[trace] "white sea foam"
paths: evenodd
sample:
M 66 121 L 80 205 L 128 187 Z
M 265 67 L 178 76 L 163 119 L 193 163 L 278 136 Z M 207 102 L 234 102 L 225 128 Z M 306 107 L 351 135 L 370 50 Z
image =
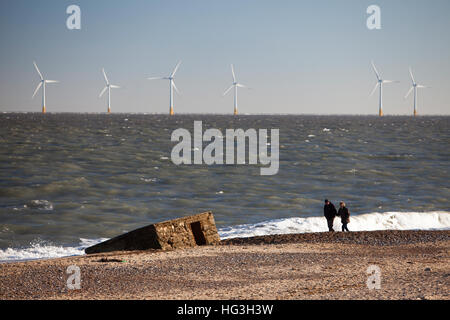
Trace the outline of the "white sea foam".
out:
M 352 231 L 398 230 L 450 230 L 450 212 L 437 211 L 435 212 L 397 212 L 371 213 L 352 216 L 349 228 Z M 278 219 L 252 224 L 239 225 L 220 228 L 218 230 L 221 239 L 279 234 L 323 232 L 328 231 L 324 217 L 293 217 L 295 218 Z M 107 240 L 103 238 L 101 239 L 80 239 L 79 246 L 66 247 L 36 243 L 26 248 L 8 248 L 0 251 L 0 262 L 27 260 L 47 258 L 55 258 L 69 256 L 84 255 L 84 249 L 97 243 Z M 335 230 L 340 230 L 340 217 L 336 217 L 334 224 Z
M 40 210 L 46 210 L 50 211 L 53 210 L 53 204 L 47 200 L 33 200 L 24 205 L 25 208 L 28 208 Z
M 97 243 L 107 240 L 107 238 L 93 239 L 85 239 L 81 238 L 80 241 L 79 246 L 67 247 L 69 246 L 61 246 L 42 244 L 38 242 L 34 243 L 30 246 L 25 248 L 9 248 L 2 250 L 0 248 L 0 262 L 20 261 L 29 260 L 41 259 L 46 258 L 57 258 L 62 257 L 84 255 L 84 249 Z
M 348 226 L 351 231 L 399 230 L 450 230 L 450 212 L 438 211 L 440 212 L 397 212 L 371 213 L 352 216 L 350 224 Z M 299 233 L 324 232 L 328 231 L 327 225 L 324 217 L 296 217 L 291 218 L 272 220 L 254 224 L 239 225 L 220 229 L 219 232 L 221 239 L 241 237 L 248 237 L 265 235 Z M 340 230 L 342 225 L 338 216 L 334 222 L 334 230 Z

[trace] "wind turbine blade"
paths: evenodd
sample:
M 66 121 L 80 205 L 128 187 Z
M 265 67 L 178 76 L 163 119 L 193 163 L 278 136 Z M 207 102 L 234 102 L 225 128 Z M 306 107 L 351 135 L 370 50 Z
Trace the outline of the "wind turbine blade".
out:
M 401 81 L 391 80 L 384 80 L 381 82 L 386 83 L 398 83 Z
M 45 80 L 46 83 L 59 83 L 59 81 L 57 80 Z
M 37 62 L 33 62 L 35 68 L 39 75 L 42 81 L 43 80 L 44 80 L 43 76 L 40 71 L 36 63 Z
M 106 84 L 109 84 L 109 82 L 106 74 L 104 69 L 102 69 L 102 71 Z
M 233 83 L 237 82 L 236 81 L 236 78 L 233 64 L 231 64 L 232 75 L 233 79 Z
M 236 86 L 238 87 L 250 89 L 250 88 L 246 86 L 239 83 L 237 83 Z
M 223 97 L 224 96 L 232 89 L 234 85 L 232 85 L 223 93 Z
M 42 81 L 40 82 L 39 83 L 36 88 L 33 94 L 32 99 L 33 99 L 42 85 Z
M 413 85 L 416 84 L 412 71 L 411 67 L 410 66 L 409 71 Z
M 375 66 L 374 62 L 372 60 L 371 65 L 372 63 L 372 67 L 375 73 L 378 80 L 382 79 L 381 78 L 380 75 Z
M 417 85 L 417 88 L 431 88 L 431 86 Z
M 101 92 L 99 96 L 99 98 L 103 96 L 102 95 L 106 92 L 107 88 L 106 86 Z
M 172 81 L 172 85 L 176 92 L 180 95 L 180 93 L 176 86 L 174 81 Z
M 181 63 L 181 61 L 179 61 L 175 67 L 171 75 L 170 76 L 171 78 L 174 77 Z
M 409 96 L 412 91 L 413 91 L 414 87 L 411 87 L 407 93 L 404 98 L 405 99 Z
M 150 77 L 146 79 L 150 80 L 163 80 L 168 78 L 165 77 Z
M 379 83 L 376 83 L 375 87 L 374 88 L 369 96 L 370 97 L 374 94 L 379 85 Z
M 114 85 L 110 85 L 111 88 L 120 88 L 120 86 Z

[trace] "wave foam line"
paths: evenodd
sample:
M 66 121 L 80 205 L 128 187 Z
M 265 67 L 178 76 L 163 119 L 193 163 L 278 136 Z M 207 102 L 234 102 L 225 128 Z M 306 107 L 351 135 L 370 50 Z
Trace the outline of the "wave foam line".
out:
M 71 256 L 75 256 L 84 255 L 84 249 L 88 247 L 107 240 L 107 238 L 95 239 L 85 239 L 81 238 L 79 246 L 75 246 L 71 247 L 65 246 L 48 245 L 39 243 L 40 242 L 34 243 L 29 247 L 25 248 L 9 248 L 2 250 L 0 248 L 0 262 L 23 261 L 41 259 L 57 258 Z
M 399 230 L 450 230 L 450 212 L 438 211 L 436 212 L 397 212 L 375 213 L 364 214 L 352 217 L 348 228 L 352 231 Z M 271 220 L 259 223 L 231 226 L 218 229 L 221 239 L 279 234 L 323 232 L 328 231 L 325 218 L 323 217 L 295 217 L 291 218 Z M 0 251 L 0 262 L 5 262 L 29 260 L 84 255 L 85 248 L 106 240 L 106 238 L 100 239 L 80 239 L 80 246 L 66 247 L 36 243 L 26 248 L 8 248 Z M 339 216 L 334 220 L 334 226 L 335 230 L 340 230 L 341 225 Z
M 439 211 L 435 212 L 397 212 L 371 213 L 351 216 L 349 225 L 348 226 L 351 231 L 366 231 L 389 230 L 445 230 L 450 229 L 450 212 Z M 298 217 L 282 219 L 272 220 L 259 223 L 233 226 L 219 229 L 221 239 L 281 234 L 322 232 L 329 231 L 324 217 Z M 341 230 L 341 225 L 340 218 L 336 217 L 334 221 L 334 228 L 337 232 Z

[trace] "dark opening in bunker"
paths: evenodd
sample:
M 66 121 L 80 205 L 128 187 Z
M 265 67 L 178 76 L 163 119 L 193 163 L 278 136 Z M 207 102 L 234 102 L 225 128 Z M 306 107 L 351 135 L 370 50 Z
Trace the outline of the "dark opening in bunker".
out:
M 195 240 L 196 244 L 200 246 L 205 245 L 206 245 L 206 239 L 202 230 L 201 223 L 200 221 L 191 223 L 191 229 L 193 233 Z

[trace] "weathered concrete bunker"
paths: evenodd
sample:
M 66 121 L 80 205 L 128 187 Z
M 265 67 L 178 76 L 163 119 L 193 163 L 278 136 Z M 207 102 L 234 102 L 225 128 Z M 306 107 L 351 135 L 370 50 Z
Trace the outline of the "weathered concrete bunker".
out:
M 199 214 L 154 224 L 143 227 L 113 238 L 85 249 L 87 254 L 117 251 L 125 251 L 155 249 L 170 250 L 181 248 L 216 244 L 220 242 L 220 238 L 218 234 L 212 211 Z

